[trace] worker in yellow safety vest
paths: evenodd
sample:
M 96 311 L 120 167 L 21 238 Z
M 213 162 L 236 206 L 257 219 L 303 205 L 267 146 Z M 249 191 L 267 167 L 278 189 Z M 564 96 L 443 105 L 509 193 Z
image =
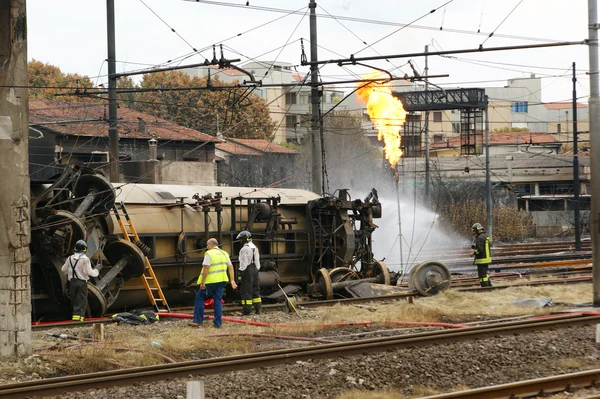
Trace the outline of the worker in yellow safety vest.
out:
M 203 267 L 197 282 L 199 286 L 195 299 L 194 308 L 194 315 L 193 322 L 189 324 L 196 327 L 203 326 L 205 301 L 211 296 L 214 301 L 214 316 L 213 323 L 215 328 L 220 328 L 222 324 L 222 300 L 227 282 L 230 281 L 233 289 L 237 288 L 234 276 L 233 266 L 230 260 L 228 253 L 218 247 L 218 242 L 214 237 L 207 241 L 207 249 L 203 262 Z
M 479 280 L 481 287 L 490 287 L 492 286 L 490 278 L 488 273 L 490 265 L 492 261 L 491 252 L 491 240 L 480 223 L 476 223 L 472 226 L 472 230 L 475 237 L 475 240 L 471 247 L 473 251 L 470 256 L 474 256 L 474 263 L 477 267 Z

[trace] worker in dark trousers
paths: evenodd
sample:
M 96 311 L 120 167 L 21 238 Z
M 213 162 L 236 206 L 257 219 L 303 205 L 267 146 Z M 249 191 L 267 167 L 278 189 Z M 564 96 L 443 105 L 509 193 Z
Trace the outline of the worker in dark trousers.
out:
M 210 238 L 207 242 L 207 249 L 203 262 L 203 266 L 197 281 L 199 288 L 195 297 L 193 322 L 188 324 L 195 327 L 203 326 L 205 306 L 205 301 L 212 296 L 214 303 L 213 324 L 215 328 L 221 328 L 222 324 L 222 300 L 227 282 L 231 281 L 231 285 L 234 290 L 238 287 L 234 279 L 234 274 L 233 265 L 230 260 L 228 253 L 218 247 L 219 244 L 216 238 Z
M 491 252 L 491 242 L 483 227 L 480 223 L 476 223 L 472 226 L 472 230 L 475 237 L 475 241 L 471 247 L 473 251 L 470 256 L 474 256 L 474 263 L 477 267 L 479 280 L 481 287 L 488 287 L 492 286 L 490 278 L 488 273 L 489 267 L 492 261 Z
M 240 290 L 241 294 L 243 310 L 243 314 L 247 315 L 251 314 L 253 307 L 257 315 L 261 313 L 262 303 L 260 293 L 258 272 L 260 268 L 259 252 L 256 246 L 252 242 L 251 233 L 247 231 L 241 231 L 236 238 L 241 241 L 242 247 L 239 253 L 239 257 L 238 280 L 241 276 L 241 286 Z
M 88 306 L 88 291 L 87 282 L 90 277 L 98 277 L 99 271 L 92 268 L 90 259 L 86 256 L 87 246 L 86 242 L 82 240 L 78 240 L 75 245 L 74 254 L 70 256 L 60 270 L 67 275 L 69 285 L 69 292 L 73 308 L 72 321 L 84 321 L 85 313 Z

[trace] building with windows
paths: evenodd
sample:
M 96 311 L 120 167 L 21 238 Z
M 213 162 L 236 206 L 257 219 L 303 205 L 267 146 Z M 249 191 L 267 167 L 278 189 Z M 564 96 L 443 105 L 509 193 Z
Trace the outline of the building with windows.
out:
M 311 100 L 310 102 L 311 87 L 307 85 L 307 77 L 297 72 L 291 63 L 275 61 L 254 61 L 244 64 L 241 68 L 254 76 L 255 80 L 261 82 L 268 87 L 257 86 L 252 92 L 257 94 L 266 100 L 271 117 L 277 124 L 274 142 L 278 143 L 285 142 L 303 143 L 310 130 Z M 215 66 L 203 66 L 183 70 L 186 74 L 203 78 L 209 76 L 218 76 L 220 80 L 229 83 L 237 82 L 241 84 L 250 80 L 250 76 L 238 70 L 229 68 L 221 69 Z M 322 112 L 326 112 L 339 102 L 344 96 L 343 92 L 325 87 L 320 90 L 321 106 Z
M 223 142 L 216 145 L 217 166 L 217 177 L 219 185 L 246 187 L 298 187 L 298 173 L 295 160 L 297 152 L 289 148 L 261 139 L 236 139 L 230 138 Z
M 543 90 L 541 78 L 533 75 L 527 78 L 510 79 L 505 87 L 488 87 L 483 89 L 488 97 L 488 115 L 490 132 L 520 132 L 523 139 L 531 131 L 535 137 L 541 137 L 536 133 L 548 133 L 544 140 L 551 136 L 553 144 L 571 145 L 573 138 L 573 119 L 572 102 L 543 103 L 540 98 Z M 402 132 L 402 144 L 405 156 L 422 156 L 425 149 L 425 129 L 427 125 L 430 148 L 452 147 L 453 151 L 441 150 L 439 155 L 460 155 L 460 135 L 465 126 L 472 123 L 476 124 L 476 130 L 483 132 L 485 128 L 483 112 L 475 112 L 473 120 L 466 120 L 461 109 L 453 110 L 436 110 L 428 112 L 416 112 L 408 113 Z M 362 120 L 365 133 L 373 143 L 377 144 L 377 131 L 369 119 L 365 105 L 356 100 L 356 96 L 351 96 L 346 102 Z M 589 141 L 589 113 L 587 104 L 577 102 L 578 136 L 580 146 Z M 407 82 L 396 82 L 392 91 L 401 92 L 422 91 L 423 87 Z M 425 119 L 429 115 L 428 125 Z
M 527 149 L 522 144 L 518 147 L 504 143 L 506 150 L 510 152 L 492 154 L 489 159 L 491 185 L 494 199 L 499 191 L 506 190 L 515 195 L 519 209 L 532 216 L 535 229 L 535 235 L 539 237 L 567 234 L 574 229 L 574 202 L 573 159 L 568 156 L 563 156 L 533 148 Z M 486 174 L 486 156 L 455 156 L 437 157 L 433 155 L 430 161 L 432 191 L 445 184 L 457 183 L 463 180 L 484 182 Z M 579 186 L 580 190 L 579 205 L 581 213 L 581 228 L 584 233 L 588 232 L 590 219 L 590 191 L 591 167 L 589 158 L 582 156 L 579 160 Z M 398 167 L 400 183 L 406 186 L 422 187 L 424 180 L 425 158 L 402 158 Z
M 573 115 L 571 102 L 543 103 L 541 97 L 543 88 L 541 78 L 532 75 L 527 78 L 517 78 L 508 80 L 507 85 L 503 87 L 488 87 L 484 89 L 489 101 L 488 107 L 490 132 L 517 129 L 532 132 L 548 133 L 553 135 L 557 141 L 563 143 L 572 141 L 572 125 Z M 460 110 L 434 111 L 429 113 L 429 136 L 432 142 L 445 141 L 459 135 L 461 130 Z M 577 109 L 579 140 L 584 141 L 589 140 L 589 117 L 587 104 L 577 103 Z M 421 127 L 425 126 L 424 113 L 420 113 L 416 118 L 421 121 Z M 424 145 L 424 139 L 421 144 Z
M 127 182 L 178 184 L 217 185 L 217 166 L 215 162 L 215 144 L 223 142 L 221 139 L 144 113 L 121 107 L 118 112 L 119 160 L 120 182 Z M 48 182 L 63 171 L 64 165 L 74 165 L 97 168 L 107 171 L 109 167 L 108 120 L 107 103 L 80 103 L 51 100 L 33 100 L 29 101 L 30 134 L 29 145 L 30 177 L 32 182 Z

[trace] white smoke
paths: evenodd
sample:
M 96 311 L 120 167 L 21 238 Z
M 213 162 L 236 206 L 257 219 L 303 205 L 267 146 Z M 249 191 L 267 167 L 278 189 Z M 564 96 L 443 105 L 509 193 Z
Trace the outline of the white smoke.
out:
M 411 198 L 400 198 L 400 207 L 401 215 L 400 222 L 402 229 L 402 263 L 400 258 L 398 206 L 397 198 L 379 198 L 382 205 L 382 218 L 373 220 L 380 227 L 373 232 L 373 251 L 376 259 L 385 258 L 384 262 L 391 271 L 410 271 L 411 268 L 424 261 L 431 260 L 439 260 L 432 257 L 439 257 L 439 250 L 446 248 L 453 248 L 462 247 L 469 244 L 469 239 L 443 231 L 437 220 L 437 214 L 413 202 Z M 436 255 L 430 252 L 436 250 Z

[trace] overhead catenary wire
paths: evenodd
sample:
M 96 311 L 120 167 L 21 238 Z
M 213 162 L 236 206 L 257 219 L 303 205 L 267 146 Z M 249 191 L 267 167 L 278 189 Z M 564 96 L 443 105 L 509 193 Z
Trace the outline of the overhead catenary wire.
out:
M 435 8 L 419 17 L 407 24 L 386 35 L 380 39 L 361 49 L 354 54 L 354 56 L 358 54 L 376 44 L 384 40 L 402 30 L 409 27 L 415 23 L 429 15 L 434 13 L 441 8 L 453 2 L 455 0 L 448 0 L 442 5 Z
M 167 22 L 160 16 L 149 6 L 143 1 L 145 0 L 139 0 L 144 6 L 162 22 L 175 34 L 186 44 L 191 48 L 194 52 L 199 54 L 198 50 L 182 36 Z
M 292 13 L 299 14 L 299 12 L 294 12 L 293 10 L 269 7 L 251 5 L 247 5 L 222 1 L 202 0 L 182 0 L 185 1 L 220 6 L 248 9 L 262 11 L 281 13 Z M 386 26 L 394 26 L 401 27 L 407 25 L 403 23 L 379 20 L 337 15 L 333 16 L 322 14 L 317 14 L 317 18 L 331 18 L 335 17 L 339 20 Z M 495 34 L 495 37 L 499 37 L 509 39 L 533 41 L 558 42 L 562 40 L 524 36 L 520 35 Z M 451 29 L 445 28 L 444 32 L 472 35 L 486 36 L 490 34 L 486 32 L 480 32 L 461 29 Z M 439 31 L 439 26 L 431 26 L 417 25 L 413 23 L 409 28 L 417 29 Z
M 523 1 L 524 0 L 519 0 L 519 2 L 517 4 L 508 14 L 498 25 L 488 36 L 480 45 L 481 48 L 494 34 L 510 16 L 519 6 Z
M 373 50 L 376 54 L 381 55 L 373 46 L 373 44 L 369 44 L 364 40 L 358 36 L 355 32 L 350 29 L 345 25 L 337 18 L 331 14 L 320 5 L 319 6 L 319 7 L 345 29 L 349 32 L 362 43 L 369 48 Z M 385 60 L 389 63 L 394 67 L 393 71 L 394 70 L 400 69 L 402 67 L 398 67 L 388 60 Z

